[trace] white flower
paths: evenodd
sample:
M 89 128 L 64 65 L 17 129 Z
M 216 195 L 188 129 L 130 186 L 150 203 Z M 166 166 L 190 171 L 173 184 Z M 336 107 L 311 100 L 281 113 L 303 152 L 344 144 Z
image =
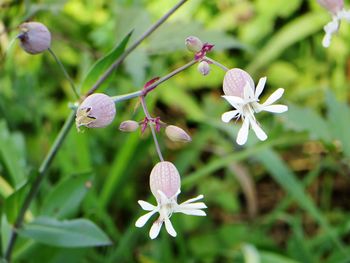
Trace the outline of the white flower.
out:
M 348 22 L 350 22 L 350 11 L 345 10 L 343 0 L 318 0 L 318 3 L 330 12 L 332 16 L 332 21 L 328 23 L 328 24 L 324 26 L 325 35 L 323 39 L 322 44 L 324 47 L 329 47 L 331 42 L 332 35 L 339 31 L 340 24 L 341 20 L 343 19 L 347 21 Z
M 188 200 L 180 204 L 177 203 L 177 197 L 180 192 L 180 176 L 176 168 L 172 163 L 165 161 L 158 163 L 152 170 L 150 177 L 150 186 L 152 194 L 154 195 L 157 201 L 157 207 L 147 202 L 140 200 L 138 202 L 142 209 L 150 212 L 140 217 L 135 223 L 136 227 L 143 227 L 146 223 L 154 214 L 158 212 L 159 216 L 152 226 L 149 233 L 150 238 L 153 239 L 157 237 L 164 222 L 167 231 L 171 236 L 175 237 L 177 234 L 170 220 L 171 215 L 174 213 L 183 213 L 188 215 L 203 216 L 207 214 L 201 210 L 208 207 L 202 202 L 194 202 L 203 198 L 203 194 Z
M 254 82 L 248 73 L 243 70 L 236 68 L 227 71 L 224 78 L 223 85 L 223 90 L 225 94 L 223 98 L 227 100 L 236 110 L 225 112 L 222 116 L 222 121 L 227 123 L 234 118 L 238 119 L 243 118 L 243 124 L 238 133 L 236 141 L 239 145 L 245 144 L 247 140 L 249 129 L 251 127 L 259 139 L 263 141 L 267 139 L 267 135 L 261 128 L 255 118 L 254 114 L 262 111 L 266 111 L 276 113 L 281 113 L 287 111 L 288 107 L 284 105 L 271 105 L 276 101 L 281 98 L 284 92 L 284 89 L 280 88 L 275 91 L 263 104 L 257 103 L 259 102 L 259 98 L 264 88 L 266 81 L 266 77 L 261 78 L 256 88 L 255 87 Z

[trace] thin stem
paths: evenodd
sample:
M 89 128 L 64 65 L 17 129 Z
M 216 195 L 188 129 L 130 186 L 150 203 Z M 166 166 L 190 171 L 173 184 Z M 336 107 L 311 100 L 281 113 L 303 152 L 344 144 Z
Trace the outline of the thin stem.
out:
M 165 76 L 161 78 L 157 81 L 149 86 L 147 88 L 143 89 L 143 95 L 145 96 L 151 91 L 154 89 L 160 84 L 164 82 L 182 71 L 183 71 L 193 65 L 199 61 L 193 60 L 183 66 L 173 71 Z
M 96 90 L 106 79 L 113 71 L 116 68 L 121 64 L 124 60 L 137 46 L 141 44 L 141 42 L 151 34 L 169 18 L 173 13 L 185 3 L 189 0 L 181 0 L 152 26 L 136 41 L 127 49 L 124 52 L 105 72 L 97 81 L 93 86 L 87 93 L 86 96 L 88 96 L 95 92 Z
M 158 155 L 160 160 L 163 161 L 164 161 L 164 159 L 161 152 L 157 137 L 156 138 L 156 134 L 153 124 L 149 125 L 149 126 L 151 130 L 152 134 L 156 149 Z M 145 97 L 143 96 L 140 97 L 142 107 L 146 117 L 149 119 L 151 119 L 152 118 L 149 113 L 147 106 L 145 102 Z
M 112 100 L 116 103 L 122 101 L 128 100 L 133 98 L 138 97 L 142 95 L 142 90 L 141 90 L 134 92 L 121 95 L 111 97 Z
M 146 88 L 135 92 L 125 94 L 111 97 L 116 103 L 122 101 L 128 100 L 134 98 L 142 96 L 146 96 L 147 94 L 158 86 L 162 83 L 166 81 L 182 71 L 183 71 L 191 66 L 197 62 L 196 60 L 193 60 L 171 72 L 154 83 Z
M 225 71 L 228 71 L 229 69 L 227 67 L 220 63 L 216 61 L 215 60 L 205 56 L 204 59 L 205 60 L 206 60 L 219 67 Z
M 52 55 L 56 62 L 60 67 L 66 78 L 69 82 L 72 90 L 78 100 L 80 96 L 79 95 L 76 88 L 74 83 L 67 72 L 64 66 L 56 55 L 51 48 L 48 48 L 49 53 Z
M 18 235 L 16 231 L 21 227 L 23 222 L 25 213 L 29 207 L 33 199 L 36 195 L 43 180 L 47 172 L 47 171 L 51 164 L 58 151 L 65 139 L 71 127 L 74 122 L 75 116 L 75 111 L 72 111 L 63 126 L 50 149 L 48 153 L 42 163 L 39 169 L 38 174 L 34 181 L 28 194 L 20 210 L 11 233 L 10 240 L 7 248 L 5 254 L 5 259 L 10 261 L 12 251 Z

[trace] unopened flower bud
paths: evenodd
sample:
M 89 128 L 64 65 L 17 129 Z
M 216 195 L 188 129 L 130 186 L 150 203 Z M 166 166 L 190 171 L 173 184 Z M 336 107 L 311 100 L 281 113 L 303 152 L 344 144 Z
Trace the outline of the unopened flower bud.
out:
M 46 26 L 41 23 L 37 22 L 28 22 L 20 25 L 21 35 L 20 33 L 18 37 L 20 40 L 20 44 L 23 49 L 27 52 L 31 54 L 36 54 L 41 53 L 50 48 L 51 42 L 51 35 L 49 31 Z
M 152 170 L 150 176 L 150 187 L 152 194 L 158 199 L 156 200 L 161 200 L 161 197 L 158 191 L 160 191 L 166 195 L 166 197 L 171 198 L 177 194 L 180 189 L 180 176 L 178 171 L 176 167 L 171 162 L 163 161 L 156 164 Z
M 119 129 L 120 131 L 127 132 L 132 132 L 136 131 L 139 127 L 139 123 L 135 121 L 131 120 L 126 120 L 128 121 L 124 121 L 120 124 Z
M 228 96 L 235 96 L 239 97 L 244 98 L 244 88 L 247 84 L 251 87 L 253 88 L 255 87 L 254 82 L 250 75 L 246 72 L 243 70 L 238 68 L 234 68 L 227 71 L 224 78 L 223 85 L 223 90 L 225 95 Z
M 173 125 L 170 125 L 166 127 L 165 132 L 168 138 L 173 141 L 176 142 L 191 142 L 192 140 L 190 136 L 182 129 L 178 127 Z
M 338 12 L 343 9 L 344 5 L 344 1 L 342 0 L 317 0 L 319 4 L 329 11 L 331 13 L 335 15 Z
M 211 69 L 209 63 L 205 61 L 202 61 L 199 63 L 197 68 L 200 73 L 204 76 L 208 75 L 209 74 Z
M 116 112 L 115 104 L 113 100 L 108 96 L 104 94 L 100 93 L 96 93 L 87 97 L 80 105 L 77 110 L 76 117 L 76 125 L 79 131 L 79 127 L 84 126 L 90 128 L 101 128 L 106 126 L 110 124 L 113 120 L 115 116 Z
M 202 50 L 203 46 L 203 44 L 201 40 L 197 37 L 193 36 L 190 36 L 186 38 L 185 43 L 186 46 L 189 51 L 196 53 Z

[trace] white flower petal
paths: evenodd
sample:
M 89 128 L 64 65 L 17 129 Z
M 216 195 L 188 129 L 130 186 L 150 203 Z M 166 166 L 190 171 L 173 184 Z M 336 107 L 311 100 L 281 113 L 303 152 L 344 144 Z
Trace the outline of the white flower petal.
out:
M 176 212 L 179 213 L 179 212 L 187 215 L 200 216 L 206 216 L 206 213 L 204 211 L 196 209 L 190 210 L 185 209 L 183 210 L 181 210 L 181 209 Z
M 204 196 L 202 195 L 200 195 L 194 198 L 189 199 L 179 205 L 191 203 L 204 198 Z
M 189 203 L 185 204 L 181 204 L 174 210 L 183 209 L 204 209 L 208 207 L 204 204 L 206 203 L 200 202 L 196 202 L 198 203 Z
M 242 98 L 235 96 L 221 96 L 230 103 L 233 107 L 237 108 L 237 104 L 244 104 L 245 102 Z
M 141 228 L 139 227 L 143 227 L 153 214 L 154 214 L 159 210 L 154 210 L 142 216 L 136 221 L 135 226 Z
M 324 30 L 326 33 L 327 34 L 333 34 L 338 31 L 339 27 L 339 22 L 338 18 L 334 17 L 333 20 L 324 26 Z
M 348 22 L 350 22 L 350 10 L 348 10 L 342 9 L 342 10 L 338 12 L 338 17 L 339 19 L 343 19 L 347 21 Z
M 238 114 L 239 116 L 239 111 L 237 110 L 232 110 L 234 111 L 230 111 L 223 113 L 225 114 L 222 114 L 221 118 L 223 122 L 227 123 L 232 119 L 236 117 Z
M 322 41 L 322 46 L 326 48 L 327 48 L 329 47 L 331 43 L 331 39 L 332 35 L 330 34 L 325 34 L 325 35 Z
M 267 78 L 265 77 L 262 78 L 261 77 L 256 88 L 255 93 L 255 99 L 258 99 L 262 92 L 265 86 Z
M 262 110 L 265 111 L 276 113 L 282 113 L 288 110 L 288 106 L 284 105 L 281 105 L 277 104 L 275 105 L 271 105 L 263 107 Z
M 278 89 L 270 95 L 270 97 L 261 105 L 266 106 L 273 104 L 276 101 L 281 98 L 284 92 L 284 89 L 282 88 L 280 88 Z
M 169 198 L 160 190 L 158 190 L 158 193 L 161 199 L 160 202 L 161 204 L 165 204 L 170 202 Z
M 155 209 L 157 207 L 145 201 L 141 200 L 138 201 L 138 202 L 142 209 L 147 211 L 151 211 Z
M 249 127 L 249 118 L 245 118 L 243 122 L 243 124 L 238 133 L 236 141 L 238 145 L 244 145 L 246 142 L 248 137 Z
M 151 239 L 155 239 L 158 236 L 163 223 L 163 221 L 158 219 L 158 220 L 155 221 L 152 226 L 150 230 L 149 235 Z
M 167 231 L 171 236 L 176 237 L 177 234 L 170 220 L 168 219 L 170 218 L 166 218 L 165 221 L 165 227 Z
M 248 102 L 254 99 L 254 86 L 251 86 L 248 81 L 244 87 L 244 100 L 245 102 L 249 101 Z
M 266 134 L 257 123 L 256 121 L 251 121 L 251 126 L 252 128 L 259 140 L 263 141 L 267 139 L 267 135 Z

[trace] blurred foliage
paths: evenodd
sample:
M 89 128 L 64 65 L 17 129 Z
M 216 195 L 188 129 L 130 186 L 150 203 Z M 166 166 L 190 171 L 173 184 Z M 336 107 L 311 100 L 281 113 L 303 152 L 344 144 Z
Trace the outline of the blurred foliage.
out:
M 176 215 L 171 218 L 179 235 L 174 240 L 162 230 L 160 237 L 152 242 L 148 237 L 149 223 L 141 230 L 133 225 L 141 212 L 136 200 L 149 197 L 148 176 L 157 158 L 150 134 L 124 134 L 117 130 L 119 123 L 128 119 L 142 120 L 141 110 L 134 110 L 137 100 L 118 103 L 116 120 L 106 129 L 87 130 L 83 133 L 71 130 L 34 202 L 26 215 L 26 224 L 16 245 L 13 256 L 15 262 L 220 262 L 277 263 L 310 262 L 343 263 L 350 262 L 350 165 L 349 50 L 350 36 L 349 26 L 345 22 L 327 50 L 322 47 L 323 27 L 331 18 L 314 0 L 254 0 L 191 0 L 137 49 L 99 90 L 113 96 L 138 90 L 150 79 L 164 75 L 192 59 L 184 46 L 185 36 L 195 35 L 216 46 L 210 56 L 230 68 L 239 67 L 248 70 L 256 80 L 267 75 L 266 96 L 281 86 L 285 89 L 283 103 L 289 105 L 289 111 L 278 116 L 263 114 L 257 117 L 270 137 L 263 143 L 250 136 L 247 146 L 238 149 L 234 142 L 240 124 L 226 125 L 220 121 L 220 115 L 230 107 L 220 98 L 224 71 L 213 66 L 210 74 L 203 78 L 193 66 L 160 86 L 146 99 L 151 110 L 165 122 L 184 127 L 192 134 L 193 143 L 184 146 L 169 142 L 161 132 L 159 136 L 165 158 L 175 163 L 182 176 L 183 185 L 181 201 L 197 192 L 205 195 L 208 216 L 203 218 Z M 110 1 L 62 0 L 21 1 L 1 0 L 0 5 L 0 164 L 1 255 L 5 250 L 12 224 L 33 177 L 69 112 L 68 104 L 74 100 L 69 84 L 49 53 L 33 56 L 23 53 L 15 39 L 19 23 L 29 20 L 39 21 L 48 25 L 53 37 L 52 48 L 64 64 L 76 84 L 85 90 L 94 80 L 83 81 L 95 62 L 110 52 L 132 30 L 130 44 L 178 1 L 172 0 L 124 0 Z M 94 248 L 80 246 L 95 246 L 108 244 L 110 239 L 113 244 Z

